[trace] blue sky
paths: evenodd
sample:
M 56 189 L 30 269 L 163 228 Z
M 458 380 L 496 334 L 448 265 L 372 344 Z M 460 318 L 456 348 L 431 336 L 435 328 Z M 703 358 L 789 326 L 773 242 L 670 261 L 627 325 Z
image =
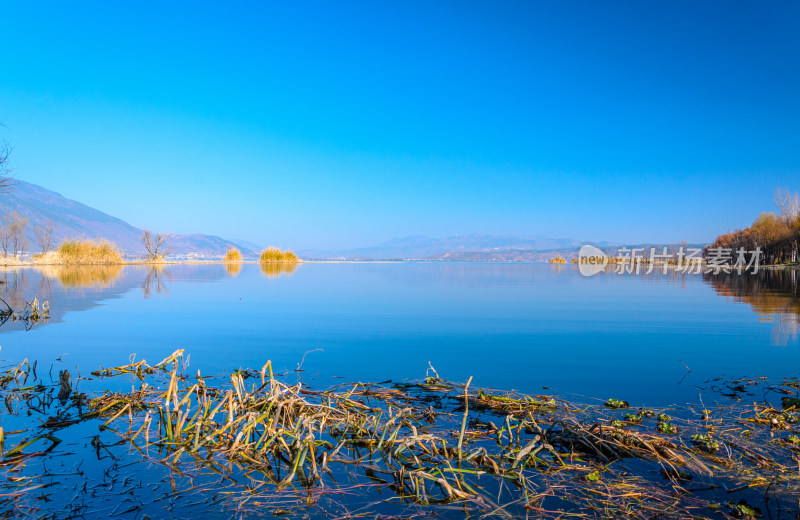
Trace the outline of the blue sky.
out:
M 3 74 L 0 83 L 0 136 L 14 147 L 12 162 L 18 178 L 47 187 L 135 224 L 180 233 L 200 232 L 301 249 L 363 246 L 410 234 L 441 236 L 474 232 L 630 242 L 707 241 L 727 229 L 748 225 L 760 211 L 772 209 L 772 191 L 779 186 L 800 188 L 800 4 L 792 2 L 402 2 L 175 3 L 151 2 L 5 2 L 2 11 Z

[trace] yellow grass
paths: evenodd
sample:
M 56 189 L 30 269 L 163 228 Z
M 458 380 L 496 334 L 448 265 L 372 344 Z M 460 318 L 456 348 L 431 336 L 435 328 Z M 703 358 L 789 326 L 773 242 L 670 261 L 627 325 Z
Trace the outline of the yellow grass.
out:
M 235 248 L 231 248 L 226 253 L 224 258 L 224 262 L 241 262 L 242 258 L 241 254 L 239 250 Z
M 278 248 L 274 247 L 269 247 L 260 254 L 260 263 L 281 262 L 296 263 L 300 260 L 293 251 L 289 250 L 282 251 Z
M 53 263 L 72 264 L 119 264 L 124 263 L 122 258 L 116 246 L 110 242 L 101 239 L 96 241 L 90 240 L 66 240 L 54 251 L 54 255 L 47 255 L 55 257 Z

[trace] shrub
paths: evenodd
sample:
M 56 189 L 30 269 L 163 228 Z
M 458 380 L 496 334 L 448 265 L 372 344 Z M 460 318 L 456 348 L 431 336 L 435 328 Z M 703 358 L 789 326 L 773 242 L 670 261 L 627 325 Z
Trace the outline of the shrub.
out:
M 236 248 L 231 248 L 226 252 L 224 259 L 225 262 L 241 262 L 242 258 L 240 251 Z
M 117 264 L 124 263 L 122 258 L 118 250 L 115 245 L 103 239 L 94 241 L 90 240 L 65 240 L 56 251 L 58 262 L 66 264 Z

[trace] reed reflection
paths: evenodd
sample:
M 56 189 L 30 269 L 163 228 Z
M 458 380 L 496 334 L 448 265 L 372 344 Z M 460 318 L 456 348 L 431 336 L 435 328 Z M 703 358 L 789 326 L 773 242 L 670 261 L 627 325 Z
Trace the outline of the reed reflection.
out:
M 243 265 L 242 263 L 234 262 L 225 262 L 224 265 L 226 272 L 229 277 L 234 277 L 238 276 L 242 269 Z
M 113 287 L 115 282 L 119 278 L 124 266 L 116 264 L 110 264 L 108 265 L 47 265 L 36 268 L 42 273 L 43 277 L 49 280 L 57 280 L 65 289 L 74 288 L 106 288 Z
M 288 275 L 294 272 L 299 264 L 290 262 L 273 262 L 269 263 L 265 262 L 260 264 L 261 273 L 268 278 L 277 278 L 284 274 Z

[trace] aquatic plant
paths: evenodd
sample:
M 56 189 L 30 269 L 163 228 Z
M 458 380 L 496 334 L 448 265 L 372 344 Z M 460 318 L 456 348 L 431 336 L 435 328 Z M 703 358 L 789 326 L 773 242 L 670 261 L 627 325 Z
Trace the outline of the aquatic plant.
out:
M 605 406 L 615 409 L 625 408 L 629 408 L 629 403 L 625 401 L 619 400 L 614 398 L 610 398 L 605 402 Z
M 9 319 L 13 322 L 21 322 L 24 326 L 26 330 L 30 330 L 35 324 L 46 322 L 50 319 L 50 310 L 48 300 L 40 303 L 37 298 L 27 301 L 24 306 L 20 311 L 14 311 L 6 301 L 0 298 L 0 300 L 6 307 L 6 309 L 0 309 L 0 325 L 5 324 Z

